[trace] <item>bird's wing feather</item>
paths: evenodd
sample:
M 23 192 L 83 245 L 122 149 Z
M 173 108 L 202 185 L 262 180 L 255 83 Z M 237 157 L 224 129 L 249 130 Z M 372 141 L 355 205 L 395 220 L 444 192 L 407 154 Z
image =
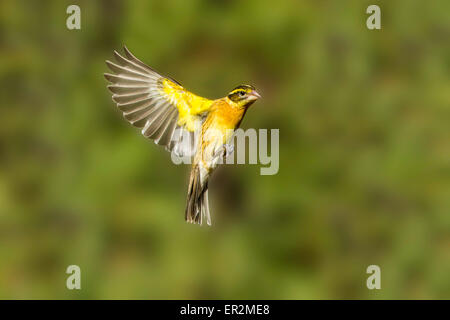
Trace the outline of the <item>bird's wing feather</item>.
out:
M 107 87 L 113 93 L 112 98 L 122 112 L 125 119 L 135 126 L 140 128 L 144 137 L 152 139 L 158 144 L 164 146 L 171 152 L 174 148 L 181 157 L 193 152 L 194 144 L 181 141 L 183 136 L 188 136 L 192 137 L 194 132 L 200 129 L 204 117 L 209 110 L 213 101 L 196 95 L 183 88 L 177 81 L 161 75 L 134 56 L 128 49 L 124 46 L 125 57 L 114 51 L 116 62 L 106 61 L 107 65 L 114 74 L 104 73 L 105 78 L 112 84 Z

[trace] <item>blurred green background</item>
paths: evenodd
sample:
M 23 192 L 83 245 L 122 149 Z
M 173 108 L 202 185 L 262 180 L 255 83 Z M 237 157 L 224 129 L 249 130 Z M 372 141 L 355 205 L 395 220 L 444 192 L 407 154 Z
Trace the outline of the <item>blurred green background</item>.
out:
M 413 0 L 383 1 L 376 0 L 266 1 L 16 1 L 2 0 L 0 10 L 0 298 L 113 299 L 200 299 L 293 299 L 352 298 L 387 299 L 450 298 L 450 141 L 449 137 L 450 103 L 450 2 Z M 222 166 L 210 183 L 210 203 L 214 226 L 200 227 L 183 222 L 189 166 L 171 164 L 170 154 L 142 137 L 139 131 L 124 121 L 106 89 L 104 60 L 124 44 L 140 59 L 165 74 L 173 77 L 194 92 L 210 98 L 221 97 L 238 84 L 251 83 L 264 95 L 247 113 L 242 128 L 280 128 L 280 170 L 276 176 L 260 176 L 259 165 Z M 382 30 L 369 31 L 366 27 L 366 7 L 373 3 L 381 6 Z M 66 290 L 66 267 L 72 264 L 81 266 L 82 290 Z M 81 30 L 66 29 L 66 7 L 72 3 L 81 6 Z M 373 263 L 381 267 L 381 290 L 366 289 L 366 268 Z

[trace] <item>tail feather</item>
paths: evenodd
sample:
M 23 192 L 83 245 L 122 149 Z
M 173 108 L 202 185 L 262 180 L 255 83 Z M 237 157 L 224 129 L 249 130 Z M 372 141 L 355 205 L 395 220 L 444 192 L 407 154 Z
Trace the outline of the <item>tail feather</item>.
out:
M 208 196 L 208 182 L 202 183 L 200 176 L 200 171 L 197 165 L 191 171 L 190 181 L 188 189 L 188 193 L 185 214 L 185 218 L 187 222 L 201 225 L 204 219 L 206 219 L 206 223 L 211 226 L 211 221 L 209 209 Z

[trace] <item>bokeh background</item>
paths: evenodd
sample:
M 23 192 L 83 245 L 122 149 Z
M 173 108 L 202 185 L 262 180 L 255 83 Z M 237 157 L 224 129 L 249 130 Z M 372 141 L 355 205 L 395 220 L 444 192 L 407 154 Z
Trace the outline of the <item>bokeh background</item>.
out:
M 230 1 L 19 1 L 2 0 L 0 8 L 0 298 L 83 299 L 245 299 L 413 299 L 450 298 L 450 142 L 449 138 L 450 104 L 450 2 L 413 0 Z M 222 166 L 210 184 L 210 199 L 214 225 L 200 227 L 184 223 L 184 209 L 189 167 L 171 163 L 169 154 L 141 136 L 137 130 L 124 121 L 111 100 L 103 74 L 107 70 L 104 61 L 125 43 L 138 58 L 177 80 L 196 93 L 212 98 L 221 96 L 240 83 L 254 84 L 265 97 L 253 106 L 242 123 L 243 128 L 280 128 L 280 170 L 276 176 L 260 176 L 260 165 Z M 66 290 L 66 267 L 72 264 L 81 266 L 83 290 Z M 366 28 L 366 7 L 373 3 L 381 6 L 382 30 L 371 31 Z M 66 29 L 66 7 L 72 3 L 81 6 L 81 30 Z M 381 290 L 366 289 L 366 268 L 373 263 L 381 267 Z

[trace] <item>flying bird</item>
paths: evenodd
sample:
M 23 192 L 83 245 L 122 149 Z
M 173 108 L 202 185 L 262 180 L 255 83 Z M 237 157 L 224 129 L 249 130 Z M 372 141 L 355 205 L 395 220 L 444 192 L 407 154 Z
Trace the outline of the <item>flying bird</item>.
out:
M 134 56 L 125 46 L 123 56 L 114 50 L 115 62 L 105 61 L 113 73 L 104 73 L 105 78 L 111 83 L 108 88 L 112 93 L 112 99 L 123 113 L 124 118 L 133 125 L 141 129 L 142 135 L 181 157 L 186 156 L 193 156 L 185 213 L 186 222 L 201 224 L 205 218 L 207 224 L 211 226 L 211 220 L 208 201 L 208 180 L 214 170 L 218 166 L 219 160 L 229 155 L 233 148 L 229 143 L 233 136 L 234 130 L 238 128 L 249 106 L 262 96 L 251 85 L 241 85 L 235 88 L 224 97 L 212 100 L 197 95 L 190 92 L 174 79 L 162 75 Z

